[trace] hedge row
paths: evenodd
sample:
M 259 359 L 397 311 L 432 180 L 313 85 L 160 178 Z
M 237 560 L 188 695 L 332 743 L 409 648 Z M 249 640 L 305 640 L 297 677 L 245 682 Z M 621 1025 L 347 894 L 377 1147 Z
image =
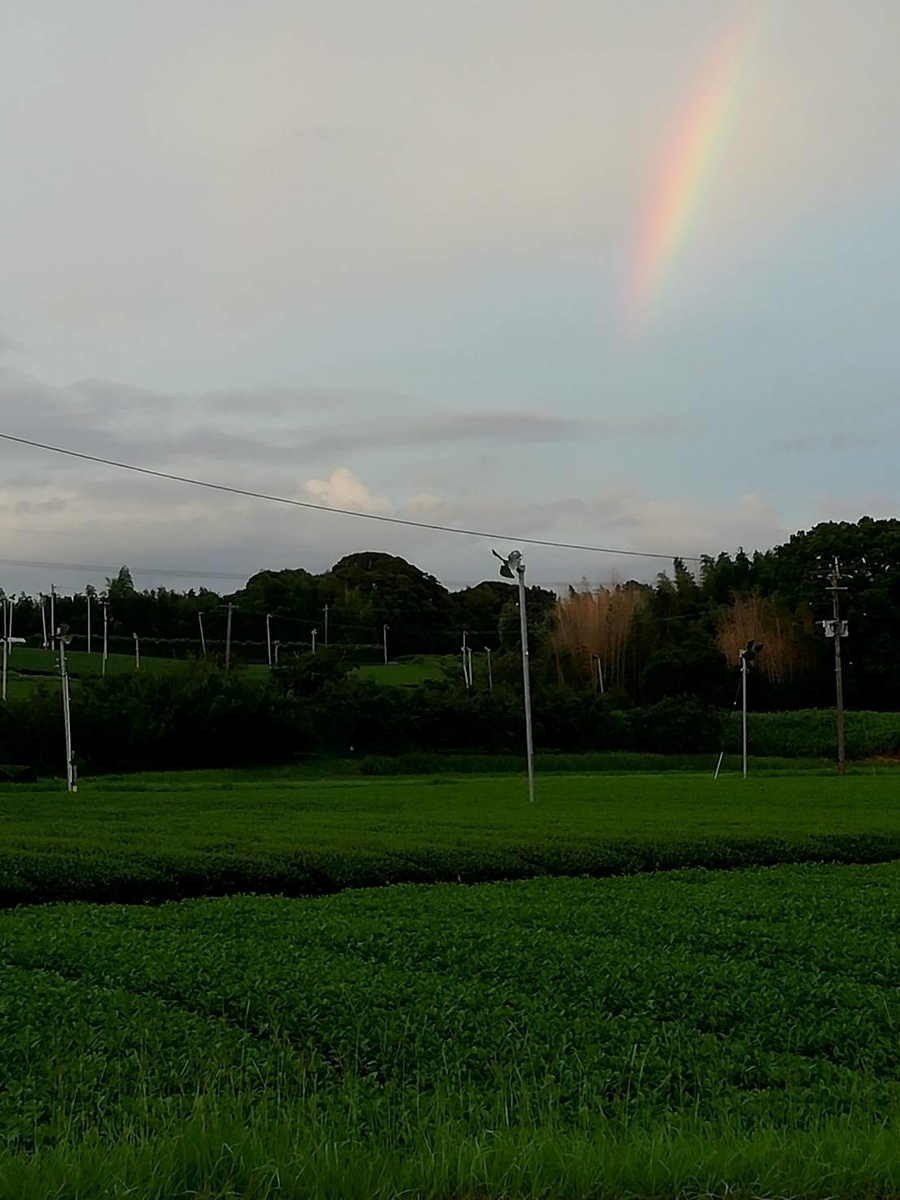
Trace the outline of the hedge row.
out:
M 137 673 L 83 679 L 73 697 L 72 715 L 75 756 L 82 776 L 139 771 L 251 766 L 289 762 L 312 754 L 354 758 L 413 754 L 522 755 L 524 737 L 521 693 L 511 684 L 469 692 L 456 682 L 429 683 L 413 688 L 391 688 L 346 673 L 349 666 L 324 654 L 311 655 L 261 679 L 239 671 L 226 673 L 210 663 L 194 663 L 181 672 Z M 710 707 L 691 696 L 671 697 L 643 709 L 618 704 L 614 697 L 543 687 L 534 696 L 534 731 L 537 750 L 561 754 L 624 753 L 639 755 L 717 755 L 724 741 L 730 754 L 740 750 L 740 717 Z M 0 707 L 0 763 L 19 763 L 49 774 L 63 770 L 59 694 L 44 688 L 34 692 Z M 833 711 L 751 714 L 750 751 L 754 756 L 834 759 L 836 738 Z M 848 757 L 900 756 L 900 713 L 847 713 Z

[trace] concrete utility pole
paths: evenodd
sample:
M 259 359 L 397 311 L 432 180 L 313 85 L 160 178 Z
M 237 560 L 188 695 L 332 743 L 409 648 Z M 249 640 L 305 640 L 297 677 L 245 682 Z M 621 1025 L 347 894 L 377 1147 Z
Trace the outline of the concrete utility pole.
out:
M 42 628 L 42 648 L 45 649 L 49 648 L 47 632 L 47 623 L 46 612 L 45 597 L 42 593 L 40 596 L 40 608 Z
M 273 665 L 272 639 L 271 637 L 271 613 L 266 613 L 266 628 L 267 650 L 267 662 L 270 669 Z
M 25 638 L 14 638 L 12 632 L 13 626 L 14 600 L 11 598 L 3 600 L 4 622 L 3 654 L 2 663 L 2 699 L 5 703 L 7 697 L 8 671 L 9 658 L 13 644 L 25 644 Z
M 226 639 L 225 656 L 225 671 L 230 670 L 231 654 L 232 620 L 233 608 L 233 604 L 229 603 L 227 607 Z
M 203 622 L 203 611 L 198 612 L 198 620 L 202 655 L 205 659 L 207 655 L 207 647 L 205 637 Z
M 329 606 L 327 603 L 324 607 L 324 646 L 327 648 L 329 644 Z
M 139 635 L 135 632 L 133 635 L 135 651 L 135 669 L 140 670 L 140 644 Z
M 467 631 L 463 631 L 461 652 L 462 654 L 462 660 L 464 683 L 467 688 L 471 687 L 471 682 L 469 670 L 469 664 L 467 642 Z
M 848 632 L 847 622 L 841 620 L 840 611 L 839 592 L 847 590 L 842 584 L 839 560 L 835 556 L 831 572 L 828 574 L 829 585 L 827 590 L 831 592 L 833 613 L 832 620 L 823 622 L 826 635 L 834 638 L 837 735 L 837 759 L 838 773 L 844 776 L 846 768 L 844 710 L 842 675 L 841 642 Z
M 491 654 L 491 649 L 485 646 L 485 650 L 487 658 L 487 667 L 489 691 L 492 692 L 493 690 L 492 663 Z
M 50 603 L 50 624 L 51 630 L 56 631 L 55 612 L 55 600 L 56 596 L 55 589 L 55 585 L 51 584 Z
M 388 655 L 387 634 L 389 630 L 390 626 L 384 623 L 383 630 L 384 665 L 388 666 Z
M 89 590 L 86 594 L 87 614 L 87 653 L 91 654 L 92 642 L 91 615 L 91 596 Z

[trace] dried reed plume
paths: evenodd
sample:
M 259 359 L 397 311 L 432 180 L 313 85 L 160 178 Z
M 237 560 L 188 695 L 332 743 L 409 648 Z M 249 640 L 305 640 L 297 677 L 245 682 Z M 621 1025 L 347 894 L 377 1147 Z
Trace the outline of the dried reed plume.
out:
M 718 625 L 718 646 L 730 664 L 738 664 L 740 651 L 751 639 L 763 644 L 758 665 L 770 682 L 781 683 L 808 669 L 811 664 L 808 650 L 804 643 L 803 635 L 811 626 L 812 616 L 805 612 L 794 618 L 770 598 L 764 598 L 755 592 L 748 596 L 735 597 L 730 607 L 722 612 Z
M 641 590 L 627 585 L 579 592 L 559 602 L 556 609 L 556 628 L 553 635 L 553 646 L 558 658 L 568 656 L 580 673 L 589 678 L 596 677 L 595 658 L 600 658 L 606 688 L 614 687 L 625 682 L 625 656 L 634 615 L 644 602 Z

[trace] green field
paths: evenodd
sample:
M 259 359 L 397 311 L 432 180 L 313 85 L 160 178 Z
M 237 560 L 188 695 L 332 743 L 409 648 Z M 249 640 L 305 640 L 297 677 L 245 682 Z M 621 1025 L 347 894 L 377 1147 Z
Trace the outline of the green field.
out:
M 692 871 L 603 880 L 549 879 L 490 885 L 385 888 L 303 900 L 239 897 L 191 901 L 154 908 L 80 905 L 22 908 L 0 915 L 0 1080 L 0 1192 L 6 1200 L 36 1197 L 224 1198 L 503 1197 L 719 1196 L 886 1197 L 900 1191 L 900 952 L 897 941 L 900 865 L 796 866 L 729 872 Z
M 0 902 L 71 899 L 140 901 L 248 891 L 303 895 L 385 883 L 517 879 L 541 875 L 605 875 L 666 868 L 748 866 L 808 860 L 881 861 L 900 856 L 900 810 L 897 775 L 831 777 L 818 775 L 712 779 L 710 775 L 543 776 L 538 779 L 538 802 L 530 807 L 522 777 L 458 777 L 309 780 L 220 773 L 89 779 L 71 798 L 58 782 L 0 788 Z
M 368 665 L 357 668 L 356 674 L 380 683 L 403 686 L 414 686 L 430 680 L 441 679 L 444 675 L 437 659 L 434 664 L 412 663 L 389 663 L 385 665 Z
M 58 784 L 0 785 L 0 1138 L 0 1196 L 161 1199 L 182 1197 L 308 1200 L 398 1196 L 492 1200 L 618 1197 L 885 1197 L 900 1193 L 900 942 L 899 775 L 692 775 L 540 775 L 533 807 L 521 776 L 310 778 L 284 768 L 257 774 L 239 771 L 97 778 L 70 797 Z
M 11 682 L 10 695 L 17 684 L 17 674 L 22 687 L 30 687 L 38 680 L 54 683 L 58 680 L 59 663 L 57 651 L 37 647 L 17 646 L 11 650 L 10 662 Z M 356 669 L 358 675 L 381 683 L 410 686 L 442 677 L 442 658 L 424 659 L 363 666 Z M 71 650 L 67 654 L 68 668 L 73 677 L 101 674 L 102 670 L 102 655 L 98 652 Z M 141 671 L 176 672 L 185 669 L 188 660 L 141 655 Z M 137 668 L 134 654 L 109 654 L 107 661 L 107 674 L 131 673 Z M 250 663 L 241 668 L 252 676 L 262 678 L 268 673 L 266 663 Z

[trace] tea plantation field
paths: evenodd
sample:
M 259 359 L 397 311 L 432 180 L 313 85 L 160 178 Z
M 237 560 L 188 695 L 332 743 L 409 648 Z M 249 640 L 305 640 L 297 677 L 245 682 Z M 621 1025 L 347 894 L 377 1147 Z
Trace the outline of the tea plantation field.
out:
M 900 1193 L 900 864 L 861 866 L 812 864 L 727 872 L 689 871 L 608 879 L 548 879 L 476 885 L 399 886 L 302 899 L 237 896 L 146 906 L 26 906 L 0 914 L 0 1194 L 4 1197 L 260 1198 L 471 1197 L 888 1196 Z
M 70 797 L 59 783 L 0 787 L 0 903 L 73 900 L 139 902 L 244 892 L 322 894 L 343 888 L 407 882 L 478 882 L 549 875 L 607 875 L 683 867 L 734 867 L 808 861 L 883 861 L 900 856 L 900 773 L 875 776 L 764 776 L 748 779 L 687 775 L 566 775 L 538 777 L 538 802 L 530 807 L 522 777 L 368 778 L 317 780 L 202 773 L 88 780 Z

